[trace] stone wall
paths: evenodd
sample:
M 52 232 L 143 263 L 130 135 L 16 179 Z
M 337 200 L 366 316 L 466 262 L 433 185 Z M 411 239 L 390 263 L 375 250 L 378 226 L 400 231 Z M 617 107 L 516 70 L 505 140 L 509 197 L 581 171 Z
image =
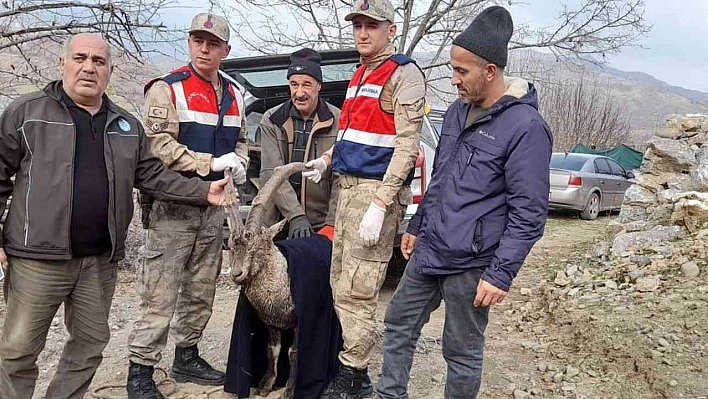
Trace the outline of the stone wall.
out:
M 708 116 L 673 116 L 668 119 L 666 124 L 648 143 L 639 175 L 636 179 L 636 184 L 627 189 L 619 217 L 610 224 L 611 228 L 612 253 L 618 256 L 636 246 L 649 246 L 676 239 L 687 233 L 694 233 L 701 229 L 708 227 Z

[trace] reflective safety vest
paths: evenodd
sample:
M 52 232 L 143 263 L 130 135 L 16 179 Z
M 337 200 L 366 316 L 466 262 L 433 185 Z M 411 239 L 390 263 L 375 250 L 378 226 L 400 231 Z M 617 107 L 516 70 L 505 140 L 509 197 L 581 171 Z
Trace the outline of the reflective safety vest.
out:
M 415 61 L 402 54 L 396 54 L 385 61 L 364 78 L 366 66 L 362 65 L 356 71 L 349 84 L 340 115 L 338 135 L 334 148 L 332 161 L 333 171 L 344 174 L 371 179 L 382 180 L 390 162 L 394 151 L 396 135 L 394 115 L 383 110 L 380 103 L 380 99 L 383 88 L 398 67 Z
M 241 134 L 242 119 L 245 115 L 243 96 L 231 78 L 220 70 L 219 73 L 222 78 L 222 101 L 219 106 L 216 92 L 211 82 L 205 79 L 195 72 L 191 65 L 185 65 L 160 78 L 154 80 L 148 83 L 145 88 L 146 92 L 155 81 L 160 79 L 168 83 L 171 91 L 171 99 L 180 120 L 178 142 L 185 145 L 192 151 L 211 154 L 217 157 L 234 151 Z M 217 180 L 224 177 L 222 173 L 210 173 L 204 180 Z M 194 172 L 183 172 L 182 174 L 191 177 L 199 176 Z

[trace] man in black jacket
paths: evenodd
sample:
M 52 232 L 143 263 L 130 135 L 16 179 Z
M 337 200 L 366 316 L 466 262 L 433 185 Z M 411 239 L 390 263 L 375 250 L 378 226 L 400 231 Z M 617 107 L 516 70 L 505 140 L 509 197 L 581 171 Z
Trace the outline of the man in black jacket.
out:
M 112 70 L 109 45 L 97 35 L 79 34 L 69 40 L 61 60 L 62 80 L 50 83 L 44 90 L 28 94 L 11 103 L 0 117 L 0 202 L 3 210 L 10 194 L 13 198 L 0 240 L 0 261 L 7 275 L 3 285 L 7 310 L 0 346 L 0 398 L 27 399 L 32 398 L 38 373 L 36 361 L 42 349 L 53 318 L 61 303 L 65 305 L 65 322 L 70 336 L 45 397 L 54 399 L 82 397 L 87 390 L 102 359 L 102 352 L 111 337 L 108 318 L 116 281 L 116 262 L 125 256 L 124 242 L 133 211 L 132 192 L 134 185 L 162 200 L 205 206 L 223 204 L 225 179 L 210 183 L 184 177 L 163 167 L 162 163 L 151 155 L 141 124 L 129 113 L 111 102 L 105 92 Z

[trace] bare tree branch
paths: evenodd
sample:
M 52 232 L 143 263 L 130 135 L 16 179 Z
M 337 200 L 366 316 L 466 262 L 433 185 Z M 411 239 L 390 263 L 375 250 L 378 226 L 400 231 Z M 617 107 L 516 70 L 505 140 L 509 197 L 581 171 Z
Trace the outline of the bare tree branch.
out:
M 576 144 L 581 143 L 589 146 L 594 145 L 600 148 L 607 148 L 616 146 L 626 141 L 630 133 L 629 116 L 614 96 L 609 80 L 602 80 L 597 73 L 585 69 L 575 72 L 565 70 L 560 67 L 551 75 L 550 81 L 539 85 L 539 96 L 540 100 L 539 109 L 554 133 L 554 149 L 558 151 L 568 151 Z
M 225 14 L 230 15 L 237 41 L 241 42 L 248 51 L 264 54 L 282 53 L 305 46 L 317 49 L 353 48 L 352 26 L 342 20 L 341 15 L 348 13 L 351 6 L 350 0 L 241 0 L 236 7 L 227 5 L 226 0 L 208 0 Z M 510 44 L 510 50 L 529 49 L 549 49 L 557 58 L 584 60 L 599 64 L 603 63 L 606 55 L 618 51 L 627 46 L 636 46 L 640 38 L 648 33 L 650 28 L 644 20 L 644 0 L 580 0 L 575 8 L 563 4 L 553 27 L 535 28 L 521 24 L 517 28 Z M 452 39 L 483 9 L 494 4 L 514 4 L 532 7 L 519 0 L 430 0 L 426 2 L 411 0 L 403 0 L 396 9 L 399 31 L 394 43 L 401 52 L 427 60 L 420 65 L 445 63 L 447 50 Z
M 571 10 L 566 6 L 557 19 L 561 22 L 552 33 L 545 29 L 540 29 L 534 32 L 527 32 L 527 37 L 512 40 L 510 49 L 538 48 L 550 48 L 558 57 L 575 57 L 596 63 L 604 62 L 591 56 L 598 56 L 603 57 L 607 54 L 616 52 L 625 47 L 636 45 L 638 39 L 648 33 L 651 27 L 647 25 L 644 19 L 644 0 L 586 0 L 584 4 L 576 10 Z
M 148 56 L 172 52 L 171 59 L 177 52 L 176 42 L 184 40 L 183 33 L 166 27 L 159 18 L 159 12 L 171 7 L 173 0 L 94 0 L 72 1 L 28 0 L 8 0 L 0 4 L 0 50 L 4 56 L 0 60 L 0 98 L 13 98 L 25 92 L 34 90 L 52 80 L 59 79 L 58 60 L 61 55 L 61 44 L 66 38 L 79 33 L 88 32 L 100 34 L 111 45 L 115 67 L 111 85 L 114 96 L 137 113 L 142 97 L 142 83 L 159 71 L 149 63 Z

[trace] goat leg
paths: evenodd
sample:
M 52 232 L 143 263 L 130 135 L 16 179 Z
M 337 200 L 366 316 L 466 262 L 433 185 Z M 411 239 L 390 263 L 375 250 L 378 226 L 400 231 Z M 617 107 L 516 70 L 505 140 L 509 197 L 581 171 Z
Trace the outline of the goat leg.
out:
M 279 329 L 268 326 L 268 351 L 267 368 L 260 382 L 256 395 L 258 396 L 267 397 L 268 395 L 273 389 L 277 376 L 277 366 L 279 355 L 281 348 L 281 332 Z
M 297 339 L 299 330 L 295 326 L 294 333 L 294 337 L 293 342 L 289 349 L 289 353 L 290 369 L 288 378 L 283 396 L 284 399 L 293 399 L 297 374 L 297 359 L 298 343 Z

